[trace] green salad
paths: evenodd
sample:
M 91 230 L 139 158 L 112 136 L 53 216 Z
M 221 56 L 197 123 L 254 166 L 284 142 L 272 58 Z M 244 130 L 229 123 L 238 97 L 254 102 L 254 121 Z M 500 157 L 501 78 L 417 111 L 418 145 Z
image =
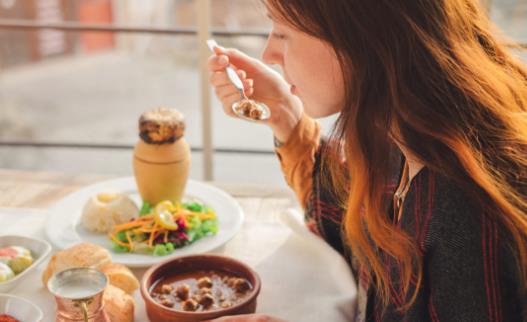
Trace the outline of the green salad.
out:
M 199 202 L 172 203 L 171 201 L 163 201 L 154 206 L 146 202 L 142 206 L 139 217 L 127 223 L 116 225 L 110 233 L 109 237 L 113 244 L 113 250 L 122 253 L 136 253 L 151 254 L 157 256 L 163 256 L 171 254 L 176 249 L 191 244 L 204 237 L 217 234 L 218 228 L 218 219 L 213 209 Z

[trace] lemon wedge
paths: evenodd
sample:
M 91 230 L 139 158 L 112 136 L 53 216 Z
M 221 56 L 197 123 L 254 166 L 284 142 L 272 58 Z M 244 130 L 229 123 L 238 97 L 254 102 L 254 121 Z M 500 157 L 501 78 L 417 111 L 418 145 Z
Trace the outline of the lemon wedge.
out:
M 160 212 L 158 213 L 165 212 L 172 212 L 176 210 L 176 209 L 174 205 L 171 201 L 167 200 L 163 201 L 162 201 L 155 206 L 155 212 Z
M 159 226 L 165 229 L 170 230 L 177 230 L 179 227 L 174 220 L 172 213 L 175 209 L 173 204 L 169 201 L 164 201 L 160 203 L 155 207 L 154 215 L 155 221 Z

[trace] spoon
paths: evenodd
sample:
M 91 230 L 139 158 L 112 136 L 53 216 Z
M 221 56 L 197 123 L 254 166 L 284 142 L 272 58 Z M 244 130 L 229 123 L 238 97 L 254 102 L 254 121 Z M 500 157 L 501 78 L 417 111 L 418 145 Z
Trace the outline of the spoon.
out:
M 242 81 L 237 74 L 233 67 L 229 64 L 226 68 L 226 70 L 228 77 L 231 82 L 236 88 L 240 93 L 241 99 L 237 102 L 234 103 L 231 107 L 232 111 L 240 118 L 249 121 L 255 122 L 268 120 L 271 114 L 270 110 L 266 105 L 262 103 L 258 103 L 249 99 L 246 95 L 244 91 L 244 86 Z M 259 119 L 252 118 L 243 114 L 242 109 L 238 108 L 241 103 L 248 100 L 252 101 L 254 106 L 261 112 Z M 214 47 L 219 47 L 216 41 L 212 39 L 207 40 L 207 44 L 210 50 L 215 54 Z

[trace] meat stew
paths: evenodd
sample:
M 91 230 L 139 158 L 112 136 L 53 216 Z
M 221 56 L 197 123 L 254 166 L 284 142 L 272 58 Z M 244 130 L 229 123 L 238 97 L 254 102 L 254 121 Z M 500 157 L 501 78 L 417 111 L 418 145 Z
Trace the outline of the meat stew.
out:
M 198 271 L 174 275 L 162 278 L 154 283 L 149 293 L 156 302 L 168 308 L 183 311 L 200 312 L 209 311 L 231 307 L 243 301 L 253 288 L 253 285 L 245 278 L 227 272 L 219 271 L 201 270 Z

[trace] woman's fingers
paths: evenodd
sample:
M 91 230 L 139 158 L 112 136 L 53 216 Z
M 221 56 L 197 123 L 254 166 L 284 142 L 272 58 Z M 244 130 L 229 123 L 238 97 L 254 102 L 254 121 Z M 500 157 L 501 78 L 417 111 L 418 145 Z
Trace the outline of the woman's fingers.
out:
M 236 72 L 237 74 L 242 80 L 246 78 L 247 76 L 246 72 L 243 70 L 237 70 Z
M 247 97 L 251 97 L 254 93 L 254 88 L 251 87 L 251 88 L 245 90 L 245 93 Z
M 210 84 L 214 87 L 216 95 L 222 104 L 226 114 L 230 116 L 235 116 L 232 110 L 232 105 L 237 102 L 242 98 L 241 94 L 229 78 L 226 69 L 229 66 L 233 68 L 242 81 L 244 88 L 244 94 L 248 97 L 253 97 L 255 93 L 253 78 L 247 78 L 248 74 L 252 77 L 262 77 L 261 72 L 267 72 L 264 65 L 259 61 L 246 55 L 238 50 L 215 47 L 214 49 L 215 55 L 210 56 L 208 62 L 208 67 L 211 72 L 209 79 Z
M 223 102 L 224 98 L 225 98 L 232 95 L 236 93 L 239 97 L 240 95 L 239 91 L 235 88 L 230 86 L 231 85 L 225 85 L 223 86 L 215 87 L 215 93 L 219 100 Z
M 225 69 L 229 64 L 229 60 L 228 56 L 224 55 L 213 55 L 209 57 L 208 62 L 208 66 L 209 70 L 214 71 L 220 71 Z
M 235 66 L 245 69 L 251 72 L 255 72 L 259 70 L 265 69 L 265 65 L 259 60 L 249 56 L 243 52 L 237 49 L 233 48 L 225 48 L 216 46 L 214 49 L 215 55 L 221 56 L 225 55 L 229 61 L 231 63 Z
M 239 92 L 236 90 L 233 91 L 229 86 L 225 86 L 223 87 L 219 87 L 215 89 L 216 94 L 218 98 L 221 102 L 225 113 L 231 116 L 235 116 L 232 110 L 232 105 L 240 100 L 241 97 Z
M 225 85 L 231 84 L 225 71 L 215 71 L 210 74 L 209 83 L 214 87 L 227 86 Z
M 232 93 L 236 93 L 241 96 L 239 90 L 229 83 L 229 84 L 224 85 L 220 86 L 215 86 L 215 93 L 217 97 L 218 97 L 221 101 L 223 97 L 231 95 Z M 253 89 L 253 81 L 252 79 L 248 79 L 244 81 L 244 91 L 246 95 L 250 95 L 249 91 L 250 92 L 252 93 Z
M 223 86 L 232 83 L 228 77 L 227 73 L 223 70 L 221 71 L 215 71 L 210 74 L 209 81 L 210 82 L 212 86 Z M 242 70 L 237 70 L 238 75 L 242 81 L 245 81 L 247 76 L 246 72 Z
M 254 89 L 254 80 L 252 79 L 246 79 L 243 81 L 244 85 L 244 90 L 245 90 L 247 95 L 250 95 L 246 92 Z
M 276 71 L 272 70 L 259 60 L 252 57 L 237 49 L 231 48 L 225 48 L 217 46 L 214 49 L 215 56 L 214 54 L 209 60 L 209 68 L 212 70 L 220 70 L 224 68 L 229 64 L 235 68 L 239 68 L 247 71 L 250 75 L 270 73 L 275 76 L 279 75 Z
M 223 47 L 218 46 L 214 46 L 213 50 L 217 56 L 218 55 L 224 54 L 225 50 Z

